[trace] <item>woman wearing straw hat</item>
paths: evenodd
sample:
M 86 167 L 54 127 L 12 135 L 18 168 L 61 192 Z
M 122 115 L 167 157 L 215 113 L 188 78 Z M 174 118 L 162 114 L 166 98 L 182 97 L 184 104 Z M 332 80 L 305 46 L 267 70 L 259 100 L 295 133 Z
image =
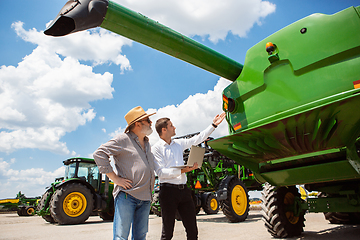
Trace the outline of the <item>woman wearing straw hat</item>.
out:
M 139 106 L 130 110 L 125 116 L 128 125 L 123 133 L 119 134 L 114 138 L 100 146 L 93 154 L 94 159 L 101 173 L 105 173 L 115 184 L 113 192 L 115 209 L 113 227 L 113 239 L 127 240 L 130 232 L 131 224 L 132 226 L 132 239 L 137 240 L 145 240 L 148 229 L 148 222 L 150 205 L 152 192 L 155 180 L 153 156 L 151 152 L 148 136 L 152 133 L 151 122 L 149 117 L 156 113 L 148 114 Z M 110 156 L 113 156 L 116 171 L 113 170 L 109 160 Z

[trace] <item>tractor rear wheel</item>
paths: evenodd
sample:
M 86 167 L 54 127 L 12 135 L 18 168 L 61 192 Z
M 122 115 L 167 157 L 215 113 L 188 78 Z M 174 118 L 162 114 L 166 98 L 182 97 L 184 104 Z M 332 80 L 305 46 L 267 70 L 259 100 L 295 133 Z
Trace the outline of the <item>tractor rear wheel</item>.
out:
M 301 210 L 300 205 L 301 197 L 298 190 L 295 186 L 287 187 L 281 187 L 277 189 L 266 182 L 264 188 L 262 192 L 262 205 L 261 203 L 262 210 L 263 220 L 268 231 L 273 237 L 279 238 L 283 238 L 297 236 L 303 232 L 305 211 Z
M 88 218 L 92 212 L 94 203 L 93 196 L 90 190 L 84 184 L 78 183 L 70 183 L 63 186 L 56 190 L 51 199 L 50 208 L 50 212 L 55 221 L 62 225 L 67 224 L 77 224 L 85 222 Z
M 241 222 L 245 220 L 247 218 L 249 210 L 249 199 L 247 190 L 243 182 L 241 181 L 237 178 L 233 178 L 229 183 L 227 187 L 227 197 L 228 198 L 223 201 L 222 208 L 223 212 L 229 220 L 231 222 Z
M 46 201 L 46 200 L 51 193 L 50 191 L 46 191 L 42 196 L 37 206 L 37 211 L 40 212 L 41 210 L 46 211 L 46 210 L 49 206 L 50 200 L 47 204 Z M 42 215 L 42 218 L 46 221 L 50 223 L 55 223 L 55 220 L 50 216 L 52 215 Z
M 209 215 L 212 214 L 217 214 L 219 211 L 219 205 L 218 201 L 216 197 L 213 193 L 209 192 L 210 193 L 206 193 L 202 194 L 202 206 L 205 213 Z

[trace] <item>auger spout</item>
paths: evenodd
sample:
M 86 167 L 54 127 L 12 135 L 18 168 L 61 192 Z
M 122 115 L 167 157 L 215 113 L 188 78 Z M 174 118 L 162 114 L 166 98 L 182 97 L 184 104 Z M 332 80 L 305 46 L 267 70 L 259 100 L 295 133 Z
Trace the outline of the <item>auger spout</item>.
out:
M 64 6 L 56 17 L 44 32 L 46 35 L 55 36 L 63 36 L 72 33 L 96 27 L 100 26 L 104 19 L 108 6 L 108 0 L 69 0 Z
M 242 71 L 243 65 L 191 39 L 161 24 L 142 15 L 110 1 L 106 0 L 69 0 L 51 24 L 44 32 L 46 35 L 57 36 L 61 36 L 99 26 L 113 32 L 143 44 L 189 63 L 232 81 L 235 81 Z

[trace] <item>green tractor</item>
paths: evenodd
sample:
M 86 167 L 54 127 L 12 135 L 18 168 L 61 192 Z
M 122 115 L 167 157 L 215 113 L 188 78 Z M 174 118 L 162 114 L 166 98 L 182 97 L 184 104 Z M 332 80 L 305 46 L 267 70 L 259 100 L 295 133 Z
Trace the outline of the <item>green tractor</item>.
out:
M 239 165 L 234 161 L 221 154 L 208 146 L 207 142 L 213 138 L 208 138 L 205 142 L 199 145 L 205 149 L 204 159 L 201 168 L 187 173 L 187 185 L 192 191 L 197 214 L 202 208 L 206 214 L 217 214 L 221 209 L 230 222 L 239 222 L 243 221 L 247 218 L 249 210 L 249 202 L 248 191 L 253 190 L 261 190 L 262 186 L 254 178 L 253 174 L 247 169 Z M 159 216 L 161 215 L 161 209 L 158 200 L 159 189 L 155 186 L 152 208 L 152 211 Z M 190 149 L 186 149 L 183 154 L 184 162 L 188 160 Z M 199 133 L 195 133 L 175 138 L 175 139 L 184 138 L 190 138 Z
M 217 151 L 213 149 L 207 144 L 212 138 L 210 138 L 201 144 L 205 149 L 205 153 L 203 163 L 201 168 L 187 173 L 188 182 L 188 186 L 193 190 L 196 208 L 198 212 L 202 208 L 206 214 L 216 214 L 221 209 L 230 222 L 242 222 L 247 218 L 249 210 L 249 200 L 248 191 L 257 190 L 261 190 L 262 186 L 254 178 L 252 173 L 244 167 L 239 165 L 231 159 L 221 154 Z M 184 151 L 184 161 L 187 161 L 189 154 L 189 150 Z
M 252 172 L 259 183 L 264 184 L 262 209 L 265 225 L 271 235 L 280 238 L 298 236 L 303 232 L 305 212 L 323 212 L 328 220 L 333 223 L 360 222 L 360 68 L 360 7 L 350 7 L 332 15 L 312 14 L 280 30 L 256 44 L 247 51 L 244 66 L 159 23 L 108 0 L 74 0 L 68 2 L 55 19 L 44 32 L 46 35 L 61 36 L 99 26 L 173 56 L 234 82 L 223 90 L 223 105 L 229 129 L 229 135 L 208 142 L 211 147 Z M 302 200 L 296 185 L 304 185 L 307 191 L 319 191 L 319 197 Z
M 46 221 L 51 223 L 66 224 L 77 224 L 85 222 L 90 216 L 95 214 L 100 216 L 104 220 L 112 220 L 114 213 L 114 202 L 112 194 L 113 184 L 106 175 L 100 173 L 94 160 L 87 158 L 78 158 L 69 158 L 63 162 L 66 167 L 65 176 L 55 180 L 42 196 L 38 204 L 36 213 L 41 216 Z
M 2 206 L 2 209 L 8 210 L 13 211 L 11 210 L 17 211 L 18 216 L 31 216 L 35 215 L 35 210 L 40 197 L 29 198 L 27 197 L 19 191 L 15 199 L 4 199 L 0 200 L 0 206 Z

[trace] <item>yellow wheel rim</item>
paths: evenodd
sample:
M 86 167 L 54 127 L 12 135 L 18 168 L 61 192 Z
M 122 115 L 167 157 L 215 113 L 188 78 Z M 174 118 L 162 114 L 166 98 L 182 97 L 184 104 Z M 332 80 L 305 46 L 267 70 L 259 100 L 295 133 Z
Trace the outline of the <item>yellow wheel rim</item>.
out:
M 240 216 L 244 214 L 247 208 L 248 200 L 244 188 L 239 185 L 236 185 L 233 189 L 232 193 L 231 194 L 231 200 L 233 209 L 236 214 Z
M 63 209 L 65 213 L 66 214 L 71 217 L 77 217 L 81 215 L 85 210 L 87 205 L 87 202 L 85 197 L 82 193 L 78 192 L 73 192 L 66 196 L 66 197 L 63 202 Z
M 287 192 L 284 198 L 284 204 L 286 205 L 290 205 L 294 204 L 294 201 L 295 197 L 292 193 L 288 192 L 288 194 Z M 293 212 L 288 211 L 288 212 L 285 213 L 288 220 L 291 224 L 295 224 L 299 221 L 299 217 L 296 216 L 295 217 Z
M 217 200 L 213 198 L 212 200 L 211 198 L 210 205 L 211 210 L 216 211 L 218 207 L 218 203 Z
M 34 208 L 28 208 L 27 211 L 28 216 L 29 215 L 33 215 L 34 211 Z

